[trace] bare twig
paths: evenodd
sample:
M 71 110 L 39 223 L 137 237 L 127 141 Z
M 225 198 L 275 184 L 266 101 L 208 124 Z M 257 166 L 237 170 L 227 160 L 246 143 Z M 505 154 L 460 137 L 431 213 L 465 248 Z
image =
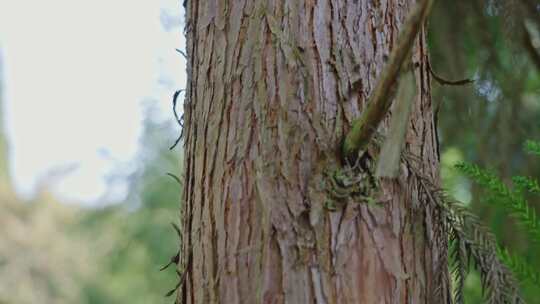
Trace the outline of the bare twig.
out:
M 183 116 L 181 117 L 178 115 L 176 110 L 177 100 L 178 96 L 185 90 L 181 89 L 177 91 L 176 91 L 173 96 L 173 112 L 176 120 L 178 124 L 181 128 L 181 132 L 180 136 L 176 139 L 175 143 L 169 148 L 171 150 L 175 148 L 183 137 Z
M 428 60 L 427 66 L 431 75 L 438 83 L 442 85 L 459 86 L 465 85 L 469 84 L 474 83 L 474 79 L 466 78 L 467 79 L 458 80 L 452 81 L 454 80 L 448 80 L 441 77 L 434 72 L 431 65 L 430 61 Z
M 171 224 L 173 228 L 176 232 L 180 239 L 182 236 L 182 234 L 180 228 L 173 222 L 171 222 Z
M 378 126 L 387 113 L 392 101 L 392 93 L 395 89 L 400 70 L 405 60 L 409 55 L 415 39 L 430 10 L 433 0 L 422 0 L 416 4 L 407 20 L 405 21 L 397 42 L 390 54 L 388 62 L 382 72 L 379 80 L 370 97 L 366 110 L 362 113 L 361 117 L 352 122 L 352 128 L 345 138 L 343 146 L 344 156 L 349 159 L 355 159 L 358 152 L 364 149 L 371 139 Z
M 168 172 L 168 173 L 165 174 L 169 176 L 172 178 L 179 184 L 182 186 L 183 184 L 179 177 L 173 174 Z
M 192 257 L 191 252 L 188 256 L 186 264 L 182 273 L 180 273 L 177 269 L 177 275 L 181 278 L 175 287 L 175 288 L 166 293 L 165 297 L 170 297 L 176 291 L 184 285 L 186 279 L 187 273 L 187 269 L 189 268 L 191 261 Z
M 187 56 L 185 52 L 179 49 L 176 49 L 176 51 L 182 55 L 186 60 L 188 56 Z
M 177 265 L 179 263 L 180 259 L 180 251 L 178 251 L 175 255 L 171 257 L 169 262 L 159 270 L 162 271 L 166 269 L 171 265 L 173 264 L 173 263 Z M 182 235 L 179 227 L 173 222 L 171 222 L 171 224 L 173 228 L 176 232 L 180 240 L 180 243 L 182 243 Z
M 172 257 L 171 257 L 169 262 L 159 270 L 162 271 L 166 269 L 171 265 L 174 263 L 174 264 L 178 264 L 180 255 L 180 253 L 179 252 Z

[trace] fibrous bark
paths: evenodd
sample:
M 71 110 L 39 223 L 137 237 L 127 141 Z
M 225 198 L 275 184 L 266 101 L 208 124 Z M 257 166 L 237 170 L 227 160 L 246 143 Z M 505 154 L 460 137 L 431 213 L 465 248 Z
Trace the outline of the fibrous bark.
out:
M 406 0 L 265 0 L 212 0 L 198 1 L 187 1 L 186 26 L 189 76 L 185 109 L 185 158 L 186 178 L 183 203 L 183 255 L 187 273 L 185 284 L 178 294 L 178 300 L 189 303 L 448 303 L 448 285 L 446 261 L 446 238 L 440 230 L 438 215 L 427 204 L 407 166 L 402 165 L 398 179 L 381 181 L 376 207 L 350 197 L 335 212 L 324 208 L 330 198 L 325 187 L 325 172 L 342 166 L 341 144 L 354 118 L 359 116 L 370 95 L 413 2 Z M 411 58 L 414 65 L 417 89 L 406 137 L 406 151 L 421 158 L 423 166 L 417 169 L 434 180 L 438 179 L 437 143 L 432 108 L 425 31 L 421 32 L 415 43 Z M 384 133 L 385 121 L 380 131 Z

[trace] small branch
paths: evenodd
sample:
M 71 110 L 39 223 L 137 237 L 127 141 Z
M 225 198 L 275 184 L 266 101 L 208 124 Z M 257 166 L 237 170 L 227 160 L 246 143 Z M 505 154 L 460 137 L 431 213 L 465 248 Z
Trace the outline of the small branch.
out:
M 392 103 L 392 92 L 395 91 L 396 83 L 402 66 L 410 52 L 416 37 L 430 10 L 433 0 L 423 0 L 418 2 L 412 10 L 410 15 L 404 24 L 396 44 L 392 50 L 387 64 L 382 71 L 380 78 L 369 99 L 367 109 L 363 111 L 361 117 L 353 121 L 351 129 L 345 138 L 343 146 L 343 152 L 346 159 L 356 159 L 357 153 L 365 148 L 371 139 L 378 126 L 385 116 Z
M 176 109 L 177 99 L 180 94 L 185 90 L 181 89 L 177 91 L 176 91 L 173 96 L 173 112 L 176 120 L 178 124 L 181 128 L 181 133 L 179 137 L 177 138 L 175 142 L 169 149 L 172 150 L 176 147 L 182 138 L 183 136 L 183 114 L 181 118 L 178 115 Z
M 183 271 L 181 274 L 177 269 L 177 275 L 179 276 L 179 280 L 175 287 L 173 289 L 166 293 L 165 297 L 170 297 L 175 292 L 181 288 L 182 288 L 185 282 L 187 274 L 187 271 L 190 266 L 192 258 L 192 254 L 190 253 L 187 258 L 186 266 L 185 266 Z
M 175 223 L 171 222 L 171 224 L 173 228 L 176 232 L 178 236 L 181 240 L 182 237 L 182 234 L 180 228 Z
M 186 60 L 187 58 L 187 56 L 185 52 L 179 49 L 176 49 L 176 51 L 182 55 Z
M 181 140 L 183 136 L 183 131 L 181 134 L 175 141 L 171 147 L 169 147 L 169 150 L 173 150 L 178 144 Z
M 430 62 L 429 59 L 427 65 L 429 71 L 431 75 L 438 83 L 442 85 L 459 86 L 466 85 L 472 83 L 474 83 L 474 80 L 469 78 L 454 81 L 445 79 L 437 75 L 433 70 Z
M 172 178 L 181 186 L 183 185 L 183 184 L 179 177 L 169 172 L 167 172 L 166 175 Z
M 422 162 L 415 155 L 412 159 L 410 153 L 403 156 L 419 186 L 422 193 L 426 195 L 426 203 L 432 206 L 437 211 L 450 236 L 463 248 L 458 248 L 466 259 L 463 265 L 451 265 L 466 273 L 469 262 L 473 262 L 473 266 L 477 269 L 481 277 L 483 294 L 488 303 L 524 303 L 520 296 L 517 282 L 509 268 L 503 263 L 498 255 L 498 248 L 497 241 L 492 232 L 481 223 L 480 219 L 460 203 L 448 197 L 432 178 L 420 172 L 418 168 Z M 458 303 L 462 292 L 458 283 L 456 292 Z
M 161 270 L 158 271 L 162 271 L 166 269 L 171 265 L 174 264 L 178 264 L 179 262 L 180 253 L 179 252 L 170 258 L 170 261 L 166 265 L 159 269 Z

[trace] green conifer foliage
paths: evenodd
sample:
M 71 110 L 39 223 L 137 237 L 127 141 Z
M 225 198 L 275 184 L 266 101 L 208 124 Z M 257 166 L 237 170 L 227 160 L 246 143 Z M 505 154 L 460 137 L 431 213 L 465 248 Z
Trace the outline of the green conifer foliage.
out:
M 488 193 L 488 200 L 493 206 L 493 208 L 499 208 L 503 210 L 510 216 L 515 219 L 518 224 L 525 231 L 527 241 L 534 245 L 540 243 L 540 221 L 535 210 L 527 196 L 540 194 L 540 187 L 538 182 L 535 178 L 524 176 L 516 176 L 512 177 L 512 181 L 513 187 L 508 186 L 503 180 L 490 170 L 484 169 L 475 164 L 461 163 L 455 166 L 460 172 L 467 176 Z M 540 273 L 528 259 L 518 254 L 510 252 L 509 249 L 499 245 L 498 250 L 498 256 L 515 274 L 520 281 L 531 283 L 540 288 Z M 530 154 L 540 155 L 540 143 L 528 140 L 524 146 L 524 150 Z

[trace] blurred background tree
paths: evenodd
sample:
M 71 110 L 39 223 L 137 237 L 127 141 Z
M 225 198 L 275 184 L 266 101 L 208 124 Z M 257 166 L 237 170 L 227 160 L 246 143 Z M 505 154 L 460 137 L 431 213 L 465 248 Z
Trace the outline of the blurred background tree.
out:
M 179 251 L 170 244 L 179 244 L 178 237 L 170 224 L 178 221 L 179 204 L 181 189 L 175 180 L 165 174 L 170 173 L 179 176 L 180 153 L 169 151 L 169 147 L 175 136 L 169 123 L 158 122 L 156 109 L 149 107 L 145 121 L 138 162 L 141 166 L 131 175 L 130 192 L 124 204 L 87 212 L 81 220 L 79 230 L 95 240 L 91 241 L 98 248 L 109 248 L 101 256 L 98 276 L 84 283 L 84 297 L 88 303 L 171 303 L 171 299 L 164 297 L 165 293 L 172 289 L 176 283 L 175 265 L 161 272 L 159 270 Z
M 436 73 L 450 79 L 472 78 L 476 81 L 471 85 L 455 87 L 443 86 L 433 82 L 433 100 L 439 107 L 439 128 L 441 144 L 443 185 L 454 195 L 469 205 L 495 233 L 502 246 L 508 247 L 527 259 L 536 269 L 540 269 L 540 261 L 537 257 L 540 249 L 537 243 L 530 241 L 503 209 L 491 204 L 485 190 L 462 176 L 454 169 L 454 165 L 463 161 L 474 163 L 497 173 L 505 183 L 509 184 L 513 175 L 539 176 L 540 162 L 523 151 L 523 144 L 528 139 L 538 140 L 540 128 L 540 85 L 539 70 L 527 49 L 528 40 L 524 30 L 524 21 L 539 14 L 537 1 L 491 0 L 474 0 L 470 1 L 437 1 L 430 19 L 430 51 L 432 67 Z M 474 273 L 469 276 L 466 286 L 468 303 L 481 303 L 481 289 L 479 277 Z M 528 303 L 539 303 L 540 287 L 525 283 L 523 287 Z M 531 207 L 538 209 L 538 197 L 531 197 Z

